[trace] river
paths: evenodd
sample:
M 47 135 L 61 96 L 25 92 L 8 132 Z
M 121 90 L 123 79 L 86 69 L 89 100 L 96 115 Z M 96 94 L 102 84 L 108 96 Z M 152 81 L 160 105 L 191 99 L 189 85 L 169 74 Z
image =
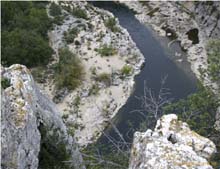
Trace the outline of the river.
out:
M 128 122 L 133 124 L 134 128 L 138 127 L 141 120 L 141 116 L 136 113 L 132 113 L 130 112 L 136 109 L 139 109 L 141 105 L 140 101 L 135 96 L 143 96 L 144 82 L 145 80 L 148 87 L 152 89 L 156 94 L 160 88 L 162 78 L 167 76 L 165 87 L 170 89 L 171 94 L 170 97 L 174 99 L 174 101 L 184 98 L 188 95 L 196 91 L 196 79 L 194 75 L 191 71 L 190 66 L 186 59 L 186 54 L 181 49 L 178 43 L 173 44 L 169 49 L 167 43 L 171 40 L 165 37 L 159 37 L 151 28 L 144 25 L 139 22 L 135 17 L 133 12 L 124 6 L 108 1 L 105 2 L 91 2 L 96 6 L 112 12 L 116 18 L 118 18 L 120 25 L 126 29 L 137 46 L 144 56 L 146 62 L 140 74 L 135 77 L 135 87 L 133 92 L 129 98 L 126 103 L 119 111 L 115 117 L 112 121 L 126 139 L 126 140 L 131 141 L 126 135 L 130 128 Z M 105 131 L 107 133 L 115 139 L 119 138 L 110 125 Z M 98 140 L 98 144 L 108 144 L 108 140 L 104 135 Z M 181 54 L 181 58 L 179 58 L 174 54 L 177 52 Z M 129 135 L 132 136 L 133 132 L 129 133 Z

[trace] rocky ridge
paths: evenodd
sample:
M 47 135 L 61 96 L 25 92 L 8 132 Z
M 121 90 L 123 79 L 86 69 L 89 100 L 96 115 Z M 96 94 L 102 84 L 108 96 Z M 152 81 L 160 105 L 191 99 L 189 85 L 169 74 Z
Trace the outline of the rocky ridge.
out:
M 142 169 L 146 168 L 151 169 L 179 169 L 181 168 L 190 169 L 194 168 L 197 169 L 201 168 L 206 169 L 212 169 L 212 167 L 207 161 L 212 155 L 216 150 L 214 143 L 208 139 L 201 136 L 196 133 L 189 128 L 187 124 L 178 120 L 175 114 L 163 115 L 158 121 L 154 130 L 154 131 L 149 129 L 145 133 L 135 132 L 134 139 L 131 153 L 129 169 Z
M 73 138 L 67 134 L 67 130 L 58 111 L 57 110 L 55 104 L 42 94 L 36 85 L 28 69 L 24 66 L 16 64 L 7 68 L 1 67 L 1 75 L 2 79 L 6 79 L 10 82 L 2 92 L 1 124 L 1 135 L 2 155 L 1 157 L 2 167 L 6 169 L 26 169 L 24 168 L 33 169 L 37 169 L 39 166 L 39 161 L 38 157 L 41 149 L 41 140 L 44 139 L 40 129 L 44 128 L 48 137 L 55 134 L 59 136 L 52 143 L 56 148 L 56 144 L 63 142 L 66 150 L 69 154 L 69 159 L 72 161 L 71 166 L 77 168 L 84 168 L 82 165 L 82 157 Z

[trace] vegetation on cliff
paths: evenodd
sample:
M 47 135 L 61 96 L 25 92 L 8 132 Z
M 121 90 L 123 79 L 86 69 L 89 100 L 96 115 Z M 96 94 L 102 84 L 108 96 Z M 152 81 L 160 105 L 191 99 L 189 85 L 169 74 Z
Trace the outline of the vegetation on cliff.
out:
M 65 87 L 69 89 L 70 90 L 72 90 L 76 88 L 80 85 L 83 78 L 84 72 L 84 71 L 83 67 L 79 58 L 67 48 L 64 48 L 59 50 L 59 54 L 60 58 L 58 63 L 55 66 L 55 79 L 57 88 L 60 89 Z
M 47 35 L 48 30 L 51 26 L 51 22 L 47 15 L 46 10 L 46 2 L 5 2 L 7 1 L 1 3 L 1 8 L 2 12 L 1 21 L 2 29 L 1 31 L 2 35 L 1 39 L 2 43 L 1 49 L 2 53 L 2 64 L 9 66 L 13 64 L 18 63 L 31 67 L 42 65 L 46 65 L 48 63 L 52 53 L 52 49 L 49 45 L 49 41 Z
M 213 81 L 215 81 L 219 82 L 220 80 L 220 40 L 216 40 L 218 39 L 209 41 L 208 45 L 207 46 L 208 62 L 208 73 L 211 77 Z

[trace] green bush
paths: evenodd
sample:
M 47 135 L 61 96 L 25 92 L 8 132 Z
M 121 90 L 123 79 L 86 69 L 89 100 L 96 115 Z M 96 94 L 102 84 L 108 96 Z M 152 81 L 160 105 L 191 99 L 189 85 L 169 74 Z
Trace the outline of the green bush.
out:
M 71 156 L 69 151 L 66 148 L 66 144 L 62 139 L 57 131 L 55 130 L 54 129 L 52 133 L 49 133 L 50 129 L 42 125 L 40 125 L 39 130 L 41 134 L 41 143 L 39 155 L 39 169 L 62 169 L 70 169 L 73 167 L 69 164 L 71 163 L 67 163 L 64 161 L 69 161 L 71 160 Z
M 85 10 L 81 9 L 78 7 L 73 7 L 73 8 L 72 10 L 70 6 L 63 6 L 63 9 L 67 11 L 69 13 L 73 15 L 78 18 L 82 18 L 86 20 L 88 19 L 88 18 L 87 14 Z
M 127 65 L 123 66 L 123 68 L 121 70 L 121 74 L 127 76 L 131 74 L 133 70 L 133 68 L 131 67 L 132 66 Z
M 81 62 L 77 56 L 71 52 L 66 48 L 64 48 L 59 50 L 59 56 L 60 60 L 59 61 L 55 67 L 55 75 L 56 85 L 58 89 L 65 88 L 65 87 L 70 90 L 73 90 L 78 87 L 81 83 L 83 78 L 84 72 L 83 66 L 82 66 Z
M 114 18 L 110 18 L 104 22 L 105 26 L 111 30 L 113 32 L 118 32 L 120 30 L 117 26 L 116 23 L 117 25 L 116 19 Z
M 35 67 L 33 66 L 43 65 L 47 64 L 51 56 L 52 52 L 47 35 L 47 31 L 51 28 L 51 22 L 47 15 L 46 10 L 46 3 L 42 2 L 9 2 L 3 1 L 1 4 L 2 15 L 1 19 L 2 28 L 1 33 L 2 35 L 1 39 L 2 43 L 1 49 L 2 53 L 2 63 L 7 66 L 17 63 L 23 64 L 29 67 Z
M 61 16 L 63 15 L 59 16 L 55 16 L 52 21 L 53 24 L 58 25 L 62 25 L 64 20 L 65 16 Z
M 127 153 L 126 151 L 122 152 L 117 150 L 118 149 L 110 144 L 103 144 L 97 143 L 99 144 L 91 144 L 84 149 L 82 150 L 84 155 L 85 154 L 87 155 L 83 158 L 86 164 L 86 168 L 88 169 L 108 169 L 106 168 L 113 169 L 123 169 L 128 168 L 129 163 L 129 159 L 128 156 L 130 156 L 129 154 L 125 155 Z M 94 168 L 94 163 L 97 164 Z M 122 148 L 120 147 L 120 149 L 124 149 Z M 100 156 L 101 158 L 101 159 L 99 158 Z M 100 155 L 101 153 L 101 157 Z
M 88 17 L 86 11 L 83 10 L 79 8 L 73 7 L 73 9 L 71 11 L 72 15 L 76 16 L 78 18 L 82 18 L 86 20 L 88 19 Z
M 79 29 L 78 31 L 77 27 L 75 27 L 71 29 L 64 33 L 64 40 L 69 44 L 74 42 L 74 40 L 77 36 L 79 32 Z
M 3 31 L 2 34 L 2 60 L 4 64 L 8 66 L 16 63 L 23 64 L 29 67 L 44 65 L 48 64 L 49 61 L 53 52 L 49 45 L 50 44 L 46 41 L 34 31 L 28 31 L 24 29 L 16 29 L 14 30 L 9 32 L 7 31 Z
M 10 86 L 10 80 L 6 78 L 2 77 L 1 80 L 1 86 L 4 90 L 5 89 Z
M 218 81 L 219 83 L 220 79 L 220 40 L 212 40 L 208 43 L 207 47 L 208 61 L 208 73 L 211 77 L 213 81 Z
M 89 90 L 89 95 L 97 95 L 100 89 L 98 85 L 99 84 L 93 84 L 91 88 Z
M 53 2 L 52 2 L 50 6 L 49 12 L 51 16 L 55 17 L 61 15 L 62 14 L 60 6 Z
M 117 53 L 115 49 L 116 48 L 113 48 L 110 44 L 109 46 L 106 44 L 105 44 L 98 49 L 97 50 L 98 53 L 102 56 L 108 56 L 115 55 Z
M 46 82 L 45 73 L 46 67 L 40 66 L 38 67 L 36 67 L 31 69 L 31 73 L 34 78 L 34 80 L 35 80 L 40 83 L 42 83 Z
M 111 84 L 111 75 L 107 73 L 102 73 L 98 75 L 95 79 L 99 82 L 101 82 L 108 86 Z

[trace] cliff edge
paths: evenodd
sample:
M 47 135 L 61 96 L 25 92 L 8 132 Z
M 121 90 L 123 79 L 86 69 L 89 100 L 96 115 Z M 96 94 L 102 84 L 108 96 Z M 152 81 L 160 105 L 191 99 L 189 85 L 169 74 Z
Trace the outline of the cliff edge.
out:
M 1 130 L 2 136 L 1 143 L 2 147 L 1 166 L 4 169 L 36 169 L 42 167 L 38 164 L 42 162 L 39 158 L 43 159 L 46 158 L 41 151 L 42 147 L 46 147 L 47 149 L 53 150 L 52 154 L 61 147 L 58 146 L 63 145 L 62 153 L 64 150 L 69 157 L 65 158 L 69 161 L 68 166 L 72 168 L 84 168 L 82 165 L 82 158 L 80 154 L 73 138 L 68 135 L 67 130 L 56 108 L 55 104 L 42 94 L 36 85 L 28 69 L 24 66 L 16 64 L 7 68 L 1 67 L 1 78 L 2 85 L 1 110 L 2 114 L 1 119 Z M 53 147 L 49 147 L 51 140 Z M 41 144 L 47 144 L 44 146 Z
M 208 139 L 201 136 L 196 133 L 190 129 L 186 123 L 179 121 L 175 114 L 163 115 L 158 121 L 154 130 L 154 131 L 148 129 L 145 133 L 135 132 L 131 155 L 129 169 L 142 169 L 146 168 L 151 169 L 178 169 L 183 168 L 188 169 L 195 168 L 212 169 L 211 165 L 207 161 L 212 155 L 216 150 L 214 143 Z

